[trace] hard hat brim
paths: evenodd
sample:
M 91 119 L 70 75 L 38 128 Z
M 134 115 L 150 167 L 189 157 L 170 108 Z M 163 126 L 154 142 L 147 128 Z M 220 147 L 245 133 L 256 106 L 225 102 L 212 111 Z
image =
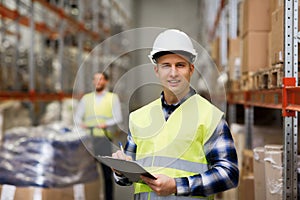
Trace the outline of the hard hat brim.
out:
M 175 50 L 173 51 L 161 51 L 157 52 L 152 55 L 149 55 L 149 57 L 154 64 L 155 64 L 157 63 L 157 59 L 161 57 L 162 56 L 170 54 L 177 54 L 185 57 L 190 63 L 194 63 L 195 59 L 196 59 L 196 55 L 191 54 L 190 52 L 179 50 Z

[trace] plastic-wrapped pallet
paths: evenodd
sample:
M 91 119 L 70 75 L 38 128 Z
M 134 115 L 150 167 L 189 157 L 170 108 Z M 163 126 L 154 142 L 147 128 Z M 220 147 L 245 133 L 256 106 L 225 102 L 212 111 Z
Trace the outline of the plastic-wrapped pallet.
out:
M 92 181 L 98 178 L 98 174 L 95 160 L 91 155 L 86 148 L 91 149 L 92 142 L 90 136 L 83 132 L 79 133 L 73 131 L 65 126 L 57 124 L 52 124 L 52 125 L 33 127 L 22 127 L 10 129 L 6 131 L 0 151 L 0 184 L 8 184 L 18 186 L 58 187 L 64 187 L 80 183 Z
M 253 159 L 254 157 L 253 163 L 254 181 L 255 199 L 256 200 L 265 200 L 266 198 L 266 191 L 265 172 L 265 165 L 264 161 L 265 157 L 265 151 L 264 147 L 257 147 L 253 149 Z
M 76 108 L 78 101 L 79 100 L 71 99 L 65 99 L 60 102 L 58 101 L 54 101 L 50 103 L 47 105 L 45 114 L 41 117 L 40 123 L 44 125 L 49 124 L 60 121 L 64 123 L 66 125 L 73 125 L 73 108 Z M 57 113 L 57 110 L 61 110 L 61 117 L 58 111 Z
M 282 158 L 283 154 L 283 146 L 281 145 L 274 145 L 268 144 L 270 145 L 265 145 L 264 150 L 265 148 L 265 159 L 264 157 L 265 165 L 265 171 L 266 191 L 266 200 L 281 200 L 282 198 L 283 182 L 283 162 Z

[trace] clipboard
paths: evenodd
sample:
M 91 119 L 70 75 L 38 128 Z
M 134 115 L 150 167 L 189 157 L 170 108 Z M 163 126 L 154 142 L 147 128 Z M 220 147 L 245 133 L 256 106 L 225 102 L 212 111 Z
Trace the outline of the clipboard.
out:
M 138 163 L 134 161 L 129 161 L 115 158 L 107 156 L 97 156 L 97 160 L 106 165 L 112 168 L 121 173 L 131 181 L 134 182 L 138 182 L 141 180 L 140 177 L 142 175 L 148 177 L 152 179 L 156 179 L 156 177 L 155 177 L 145 169 Z

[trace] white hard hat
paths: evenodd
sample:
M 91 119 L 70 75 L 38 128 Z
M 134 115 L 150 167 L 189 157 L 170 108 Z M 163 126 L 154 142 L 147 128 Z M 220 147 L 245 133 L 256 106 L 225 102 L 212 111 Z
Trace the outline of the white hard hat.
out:
M 161 56 L 166 54 L 173 53 L 180 54 L 188 57 L 190 62 L 193 63 L 195 62 L 197 56 L 197 52 L 194 48 L 191 40 L 187 34 L 179 30 L 173 29 L 168 29 L 157 36 L 154 42 L 152 51 L 151 51 L 149 56 L 148 56 L 153 64 L 156 64 L 156 59 Z

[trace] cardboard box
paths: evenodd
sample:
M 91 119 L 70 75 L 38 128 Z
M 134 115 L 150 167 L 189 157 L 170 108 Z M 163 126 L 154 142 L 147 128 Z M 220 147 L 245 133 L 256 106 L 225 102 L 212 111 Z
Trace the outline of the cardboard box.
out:
M 268 67 L 270 67 L 272 66 L 272 32 L 271 30 L 268 34 L 268 65 L 267 63 Z
M 253 168 L 254 174 L 254 184 L 255 196 L 255 200 L 265 200 L 266 198 L 265 176 L 265 172 L 264 157 L 265 159 L 264 151 L 264 147 L 258 147 L 253 149 L 254 164 Z
M 217 67 L 220 65 L 220 39 L 218 36 L 211 44 L 211 55 L 212 59 L 215 63 Z
M 231 124 L 230 127 L 234 141 L 234 143 L 236 148 L 238 159 L 238 166 L 240 170 L 242 169 L 243 157 L 243 151 L 245 148 L 245 136 L 244 132 L 243 127 L 236 124 Z
M 228 42 L 228 62 L 229 76 L 230 80 L 238 80 L 241 76 L 241 43 L 240 38 L 235 38 L 237 39 L 229 39 Z
M 281 118 L 279 117 L 279 119 L 274 121 L 272 124 L 272 128 L 270 125 L 255 125 L 253 126 L 252 135 L 252 144 L 253 148 L 264 146 L 266 145 L 264 144 L 277 144 L 282 145 L 283 143 L 282 128 L 279 126 L 275 126 L 279 124 L 276 123 L 280 123 Z M 235 142 L 235 146 L 236 145 L 235 134 L 239 135 L 240 139 L 238 142 L 239 146 L 236 146 L 237 151 L 241 149 L 242 151 L 245 147 L 245 132 L 246 132 L 244 124 L 241 124 L 233 123 L 231 124 L 230 125 L 230 129 L 234 138 Z M 268 117 L 264 115 L 266 111 L 261 111 L 257 110 L 256 113 L 261 116 L 262 116 L 260 120 L 263 118 L 265 120 L 274 120 L 274 117 L 277 117 L 280 112 L 279 110 L 271 110 L 275 112 L 270 112 Z M 259 119 L 259 116 L 255 117 Z M 240 155 L 238 159 L 241 159 Z M 300 143 L 300 138 L 298 142 Z M 237 148 L 240 146 L 242 148 Z
M 285 62 L 284 61 L 284 56 L 285 58 L 284 51 L 284 8 L 282 7 L 279 9 L 278 9 L 272 13 L 272 20 L 271 39 L 271 61 L 272 65 L 273 65 Z M 298 26 L 300 26 L 300 20 L 298 20 Z M 300 56 L 298 56 L 298 61 L 300 61 Z M 300 17 L 300 13 L 298 13 L 298 18 Z M 298 46 L 298 55 L 300 51 Z
M 22 199 L 31 200 L 38 200 L 42 199 L 42 188 L 28 187 L 22 187 L 18 188 L 14 186 L 10 185 L 1 185 L 0 188 L 0 199 L 7 200 L 24 200 Z
M 278 9 L 282 8 L 284 5 L 284 0 L 270 0 L 270 6 L 271 14 Z
M 283 182 L 283 159 L 282 161 L 283 153 L 283 146 L 281 145 L 265 145 L 265 171 L 266 191 L 266 200 L 282 200 Z
M 279 9 L 273 12 L 272 17 L 272 21 L 271 40 L 271 62 L 274 66 L 274 64 L 284 62 L 284 24 L 283 26 L 284 21 L 283 8 L 281 9 Z
M 254 200 L 254 178 L 252 174 L 251 176 L 249 176 L 241 177 L 239 186 L 239 190 L 238 199 L 245 200 Z
M 10 185 L 0 185 L 0 199 L 11 200 L 54 200 L 52 199 L 59 200 L 73 200 L 77 199 L 92 200 L 99 200 L 100 194 L 100 180 L 95 181 L 83 184 L 77 184 L 73 186 L 61 188 L 49 188 L 27 187 L 18 187 Z
M 260 69 L 269 67 L 268 66 L 268 32 L 248 32 L 243 39 L 242 63 L 242 74 L 246 72 L 255 72 L 259 70 Z
M 234 189 L 227 190 L 221 193 L 222 194 L 221 197 L 222 200 L 238 200 L 238 188 L 232 188 Z
M 234 39 L 229 39 L 228 42 L 228 57 L 240 57 L 241 53 L 240 47 L 241 45 L 240 38 L 236 38 Z
M 251 31 L 260 31 L 267 32 L 271 30 L 271 15 L 270 0 L 245 0 L 243 6 L 243 28 L 242 37 Z
M 244 149 L 243 152 L 243 156 L 242 167 L 241 174 L 242 178 L 244 176 L 252 176 L 253 174 L 253 152 L 252 150 Z
M 243 18 L 244 14 L 243 10 L 244 8 L 244 1 L 240 1 L 238 4 L 238 36 L 241 37 L 243 32 L 243 20 L 244 16 Z
M 232 80 L 239 80 L 242 74 L 241 65 L 241 57 L 229 57 L 228 61 L 229 75 L 229 79 Z

